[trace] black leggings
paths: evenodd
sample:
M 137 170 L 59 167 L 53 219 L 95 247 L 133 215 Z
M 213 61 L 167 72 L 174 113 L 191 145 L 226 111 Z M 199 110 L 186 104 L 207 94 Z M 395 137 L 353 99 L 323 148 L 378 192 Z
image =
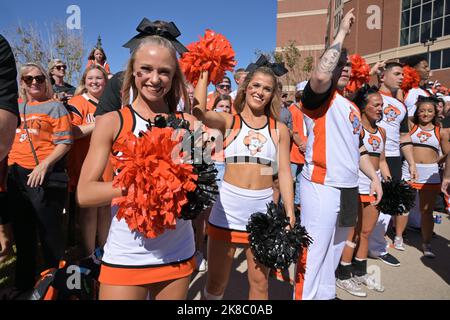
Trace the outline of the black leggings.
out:
M 26 185 L 27 177 L 31 170 L 15 165 L 11 165 L 8 169 L 7 191 L 8 197 L 8 209 L 11 215 L 13 226 L 14 237 L 16 245 L 17 253 L 15 284 L 18 289 L 25 290 L 32 288 L 35 284 L 37 263 L 37 250 L 38 244 L 37 235 L 39 235 L 40 242 L 42 247 L 44 264 L 41 269 L 57 267 L 64 251 L 64 241 L 63 234 L 62 213 L 67 195 L 67 189 L 46 188 L 40 187 L 32 188 Z

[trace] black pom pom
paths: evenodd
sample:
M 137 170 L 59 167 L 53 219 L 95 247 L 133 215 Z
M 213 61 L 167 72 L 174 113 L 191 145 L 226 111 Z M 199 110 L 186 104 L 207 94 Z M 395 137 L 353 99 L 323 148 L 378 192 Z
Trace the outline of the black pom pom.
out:
M 156 115 L 154 121 L 154 126 L 159 128 L 163 128 L 167 127 L 167 121 L 165 117 L 161 115 Z
M 267 205 L 267 213 L 255 212 L 250 218 L 247 227 L 247 231 L 250 232 L 249 240 L 252 251 L 257 261 L 269 268 L 280 269 L 284 269 L 288 268 L 290 264 L 296 262 L 302 249 L 308 247 L 312 241 L 305 228 L 300 225 L 300 219 L 297 213 L 296 222 L 294 228 L 286 228 L 289 224 L 289 220 L 286 216 L 283 209 L 272 202 Z
M 380 202 L 376 207 L 382 212 L 389 215 L 400 215 L 409 212 L 415 205 L 416 190 L 403 180 L 399 181 L 388 181 L 382 182 L 383 194 L 382 198 Z

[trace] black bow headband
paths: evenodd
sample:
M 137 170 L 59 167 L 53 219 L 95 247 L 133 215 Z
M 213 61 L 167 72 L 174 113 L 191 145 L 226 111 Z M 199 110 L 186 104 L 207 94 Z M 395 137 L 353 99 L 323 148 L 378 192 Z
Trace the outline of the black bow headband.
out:
M 175 39 L 182 34 L 181 33 L 173 22 L 158 21 L 158 23 L 153 22 L 147 19 L 148 18 L 144 18 L 140 23 L 136 29 L 139 33 L 122 46 L 128 48 L 133 52 L 139 44 L 141 39 L 147 36 L 151 36 L 155 35 L 160 36 L 170 41 L 176 50 L 180 55 L 181 55 L 189 50 L 177 40 Z
M 289 71 L 285 68 L 284 63 L 272 63 L 263 55 L 261 55 L 255 63 L 252 63 L 247 66 L 246 71 L 248 72 L 252 72 L 256 70 L 257 68 L 265 66 L 266 67 L 270 68 L 275 74 L 275 75 L 280 77 L 288 72 Z

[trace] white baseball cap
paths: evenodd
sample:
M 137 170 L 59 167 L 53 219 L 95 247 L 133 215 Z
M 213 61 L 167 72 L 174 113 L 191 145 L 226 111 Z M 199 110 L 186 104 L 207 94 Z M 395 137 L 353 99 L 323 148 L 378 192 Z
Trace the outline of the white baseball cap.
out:
M 304 80 L 306 81 L 304 81 L 297 83 L 296 87 L 296 91 L 303 91 L 306 86 L 306 85 L 308 81 Z

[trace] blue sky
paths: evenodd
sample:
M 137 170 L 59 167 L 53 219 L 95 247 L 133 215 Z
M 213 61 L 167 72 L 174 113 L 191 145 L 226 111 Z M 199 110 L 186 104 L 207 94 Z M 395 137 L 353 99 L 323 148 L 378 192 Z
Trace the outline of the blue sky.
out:
M 224 35 L 231 43 L 236 53 L 237 67 L 245 67 L 251 62 L 256 60 L 255 50 L 271 51 L 275 48 L 276 38 L 276 0 L 228 0 L 224 1 L 204 0 L 157 0 L 148 0 L 108 1 L 98 0 L 90 1 L 84 0 L 60 1 L 3 1 L 0 5 L 0 33 L 19 23 L 26 24 L 30 22 L 44 29 L 51 21 L 58 21 L 65 22 L 70 15 L 66 13 L 67 7 L 73 4 L 79 6 L 81 11 L 81 25 L 84 35 L 87 52 L 96 44 L 97 36 L 101 35 L 103 45 L 113 73 L 123 69 L 129 55 L 128 49 L 122 48 L 123 44 L 136 34 L 135 28 L 144 16 L 153 21 L 158 19 L 175 22 L 182 34 L 178 39 L 185 45 L 197 40 L 199 35 L 203 35 L 204 29 L 209 28 Z

